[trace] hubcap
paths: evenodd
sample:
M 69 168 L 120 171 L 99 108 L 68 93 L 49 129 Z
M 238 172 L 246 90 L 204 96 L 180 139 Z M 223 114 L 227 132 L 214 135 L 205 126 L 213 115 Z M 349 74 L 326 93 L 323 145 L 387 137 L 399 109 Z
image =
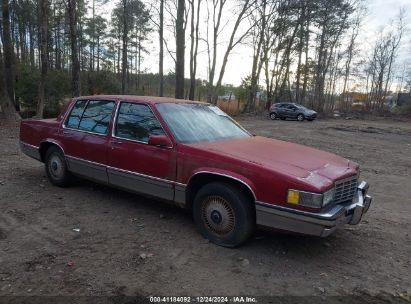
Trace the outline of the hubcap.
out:
M 222 221 L 222 217 L 219 211 L 215 210 L 214 209 L 211 213 L 211 220 L 216 224 L 220 224 Z
M 271 114 L 271 119 L 275 119 L 276 117 L 276 115 L 275 114 Z
M 51 174 L 54 178 L 59 179 L 63 176 L 63 165 L 61 159 L 57 155 L 53 155 L 50 160 L 49 163 L 49 170 Z
M 223 198 L 219 196 L 208 196 L 204 201 L 202 205 L 202 218 L 208 229 L 216 234 L 221 236 L 230 233 L 234 229 L 235 223 L 235 218 L 234 211 L 228 202 Z
M 301 115 L 299 115 L 298 118 L 299 121 L 302 121 L 303 120 L 303 116 Z

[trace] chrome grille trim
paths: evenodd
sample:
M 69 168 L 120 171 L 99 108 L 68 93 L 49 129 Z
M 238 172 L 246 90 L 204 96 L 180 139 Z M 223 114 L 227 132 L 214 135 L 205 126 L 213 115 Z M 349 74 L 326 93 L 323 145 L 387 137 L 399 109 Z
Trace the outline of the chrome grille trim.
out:
M 342 203 L 340 202 L 352 201 L 353 198 L 357 191 L 358 185 L 358 175 L 356 175 L 337 181 L 335 184 L 335 192 L 333 202 L 335 204 Z

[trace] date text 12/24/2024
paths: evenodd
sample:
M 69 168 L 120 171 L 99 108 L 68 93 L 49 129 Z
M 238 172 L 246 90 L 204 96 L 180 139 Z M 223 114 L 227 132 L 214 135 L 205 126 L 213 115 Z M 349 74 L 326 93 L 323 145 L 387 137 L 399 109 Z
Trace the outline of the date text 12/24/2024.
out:
M 154 296 L 150 296 L 149 299 L 150 303 L 258 303 L 257 299 L 255 297 L 243 296 L 222 297 L 214 296 L 198 296 L 194 297 L 184 296 L 181 297 L 177 296 L 162 296 L 158 297 Z

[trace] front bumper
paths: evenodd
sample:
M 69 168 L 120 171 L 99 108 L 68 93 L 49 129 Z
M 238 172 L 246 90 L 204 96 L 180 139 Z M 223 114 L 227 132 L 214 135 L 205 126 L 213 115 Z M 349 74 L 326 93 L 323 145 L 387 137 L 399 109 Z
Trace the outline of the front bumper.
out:
M 271 204 L 260 202 L 256 202 L 256 217 L 257 225 L 283 230 L 310 235 L 324 237 L 329 235 L 339 228 L 346 224 L 355 225 L 361 221 L 362 217 L 368 210 L 372 201 L 372 197 L 366 194 L 369 187 L 367 182 L 363 181 L 358 187 L 358 190 L 352 202 L 339 204 L 331 206 L 317 213 L 313 212 L 308 212 Z

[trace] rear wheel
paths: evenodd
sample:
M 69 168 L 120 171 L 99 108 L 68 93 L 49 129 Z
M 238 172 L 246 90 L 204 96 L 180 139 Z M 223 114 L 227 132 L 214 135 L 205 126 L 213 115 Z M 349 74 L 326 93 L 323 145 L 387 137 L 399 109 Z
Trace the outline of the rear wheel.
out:
M 270 112 L 270 119 L 275 120 L 278 118 L 276 113 L 272 112 L 271 114 Z
M 297 116 L 297 120 L 300 121 L 304 121 L 305 118 L 303 114 L 298 114 Z
M 57 146 L 52 146 L 47 150 L 45 158 L 45 167 L 47 175 L 52 184 L 62 187 L 66 187 L 69 186 L 72 180 L 72 175 L 68 170 L 65 158 L 63 153 Z
M 210 183 L 200 189 L 195 198 L 193 206 L 193 214 L 194 220 L 199 231 L 205 238 L 218 245 L 226 247 L 234 247 L 239 245 L 246 241 L 252 233 L 255 227 L 255 210 L 250 199 L 239 189 L 226 183 Z

